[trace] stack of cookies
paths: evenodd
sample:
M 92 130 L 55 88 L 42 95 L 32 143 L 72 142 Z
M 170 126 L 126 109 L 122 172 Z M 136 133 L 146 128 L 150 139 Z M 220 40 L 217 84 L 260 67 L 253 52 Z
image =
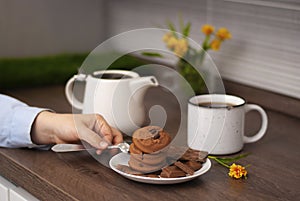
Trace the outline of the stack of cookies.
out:
M 132 140 L 133 142 L 130 146 L 130 159 L 128 163 L 130 167 L 134 170 L 144 173 L 154 172 L 159 170 L 167 165 L 166 157 L 167 151 L 166 147 L 168 146 L 171 141 L 170 135 L 161 128 L 156 126 L 148 126 L 137 130 L 133 133 Z

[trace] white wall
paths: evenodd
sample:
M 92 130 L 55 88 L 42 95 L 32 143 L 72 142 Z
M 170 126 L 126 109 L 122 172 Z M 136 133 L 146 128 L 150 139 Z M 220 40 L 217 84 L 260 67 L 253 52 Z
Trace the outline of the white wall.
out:
M 178 13 L 182 13 L 183 18 L 192 22 L 192 30 L 191 37 L 195 40 L 201 42 L 203 38 L 200 32 L 200 27 L 205 23 L 210 23 L 218 27 L 225 26 L 231 31 L 233 36 L 232 40 L 225 43 L 219 52 L 210 52 L 223 77 L 232 80 L 237 81 L 252 86 L 258 87 L 290 96 L 300 98 L 300 42 L 299 38 L 300 34 L 300 2 L 296 0 L 288 0 L 284 1 L 278 0 L 195 0 L 184 1 L 176 0 L 171 1 L 151 0 L 139 1 L 141 0 L 122 0 L 124 1 L 111 0 L 106 5 L 109 15 L 109 28 L 111 36 L 126 31 L 139 28 L 152 27 L 157 27 L 158 24 L 164 25 L 166 19 L 170 19 L 174 21 L 178 21 Z
M 31 56 L 62 53 L 67 52 L 87 52 L 92 50 L 101 43 L 104 39 L 129 30 L 140 28 L 158 27 L 165 24 L 166 18 L 177 22 L 179 12 L 187 20 L 192 22 L 192 30 L 191 37 L 200 43 L 204 39 L 199 28 L 205 23 L 211 23 L 217 27 L 226 26 L 232 32 L 233 38 L 222 45 L 220 52 L 210 52 L 221 73 L 224 78 L 293 97 L 300 98 L 300 11 L 300 0 L 190 0 L 186 1 L 176 0 L 73 0 L 0 0 L 0 57 L 21 56 Z
M 0 0 L 0 57 L 21 57 L 43 55 L 71 52 L 88 52 L 95 48 L 103 39 L 104 36 L 103 23 L 102 0 L 15 0 Z

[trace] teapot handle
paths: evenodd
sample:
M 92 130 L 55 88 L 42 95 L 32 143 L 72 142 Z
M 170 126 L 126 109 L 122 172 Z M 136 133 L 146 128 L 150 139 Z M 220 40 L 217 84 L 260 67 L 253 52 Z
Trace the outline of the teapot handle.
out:
M 84 81 L 86 77 L 86 75 L 81 74 L 79 75 L 75 75 L 71 78 L 68 81 L 65 87 L 65 94 L 68 101 L 71 105 L 77 109 L 82 110 L 83 108 L 83 103 L 78 100 L 74 95 L 73 90 L 74 82 L 77 80 Z

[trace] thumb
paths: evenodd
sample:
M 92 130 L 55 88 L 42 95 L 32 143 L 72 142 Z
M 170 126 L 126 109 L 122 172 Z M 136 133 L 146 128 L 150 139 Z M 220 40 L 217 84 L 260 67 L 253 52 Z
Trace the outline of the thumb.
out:
M 101 149 L 102 150 L 107 148 L 109 144 L 106 139 L 103 138 L 99 135 L 93 131 L 87 128 L 84 128 L 83 130 L 84 134 L 81 134 L 81 139 L 89 143 L 89 144 L 97 149 Z

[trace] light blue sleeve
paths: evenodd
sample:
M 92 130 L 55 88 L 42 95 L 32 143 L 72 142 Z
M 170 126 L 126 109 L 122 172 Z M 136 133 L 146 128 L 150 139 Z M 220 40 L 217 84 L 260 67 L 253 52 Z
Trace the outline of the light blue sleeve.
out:
M 33 144 L 30 134 L 32 125 L 36 117 L 40 112 L 46 110 L 44 109 L 35 107 L 31 107 L 20 101 L 8 96 L 0 94 L 0 147 L 18 148 L 23 147 L 42 147 L 37 145 Z

